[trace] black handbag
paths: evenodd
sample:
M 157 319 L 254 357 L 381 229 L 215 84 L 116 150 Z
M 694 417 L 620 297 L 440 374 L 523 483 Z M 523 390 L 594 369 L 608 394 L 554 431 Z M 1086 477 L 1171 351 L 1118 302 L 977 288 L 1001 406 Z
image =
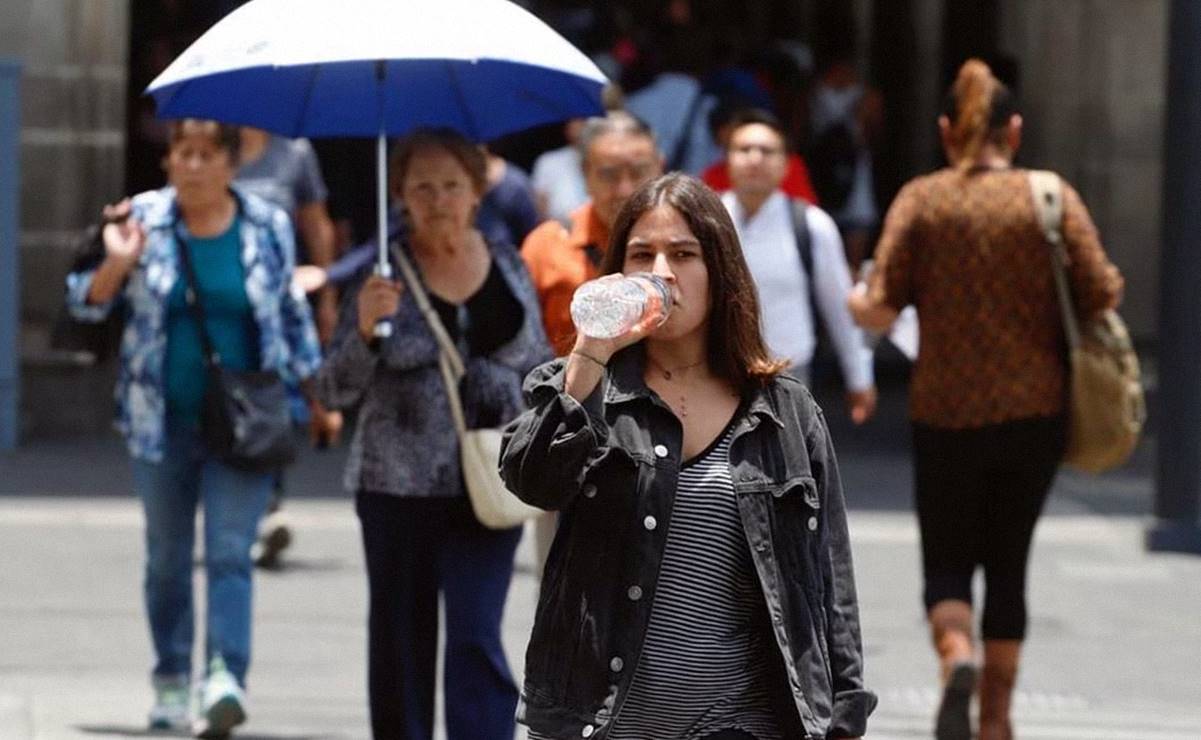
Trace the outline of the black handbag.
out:
M 296 448 L 287 390 L 279 374 L 272 370 L 237 371 L 222 367 L 207 331 L 203 306 L 200 302 L 198 286 L 185 243 L 181 238 L 177 243 L 180 263 L 187 282 L 185 294 L 187 303 L 197 324 L 205 358 L 206 384 L 201 413 L 201 434 L 208 450 L 231 467 L 250 472 L 272 472 L 295 460 Z
M 61 351 L 85 353 L 91 356 L 96 364 L 102 363 L 115 354 L 119 346 L 126 318 L 124 305 L 118 303 L 104 320 L 97 323 L 78 320 L 72 317 L 65 305 L 61 307 L 51 332 L 50 348 Z M 67 273 L 80 273 L 95 269 L 104 260 L 105 252 L 102 236 L 103 223 L 90 226 L 82 233 L 72 250 L 72 259 Z

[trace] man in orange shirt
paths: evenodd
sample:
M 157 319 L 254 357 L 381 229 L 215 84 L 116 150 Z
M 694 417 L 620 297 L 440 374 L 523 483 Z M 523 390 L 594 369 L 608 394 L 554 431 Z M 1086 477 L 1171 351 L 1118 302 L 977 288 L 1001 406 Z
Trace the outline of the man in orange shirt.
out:
M 588 119 L 579 137 L 582 171 L 590 200 L 571 214 L 569 226 L 554 220 L 545 222 L 532 231 L 522 245 L 522 254 L 539 298 L 546 333 L 557 356 L 566 355 L 574 342 L 575 330 L 570 317 L 570 303 L 575 290 L 584 282 L 599 276 L 598 267 L 608 245 L 610 230 L 619 211 L 631 194 L 642 184 L 662 173 L 663 158 L 656 145 L 653 132 L 641 121 L 628 113 L 616 111 L 602 117 Z

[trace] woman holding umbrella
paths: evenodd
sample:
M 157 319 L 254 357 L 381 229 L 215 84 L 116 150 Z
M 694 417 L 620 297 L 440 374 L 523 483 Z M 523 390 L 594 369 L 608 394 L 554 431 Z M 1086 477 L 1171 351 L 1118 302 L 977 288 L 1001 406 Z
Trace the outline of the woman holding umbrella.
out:
M 429 739 L 433 730 L 439 594 L 445 605 L 446 725 L 450 740 L 512 739 L 517 692 L 503 652 L 499 628 L 521 529 L 487 530 L 473 515 L 463 484 L 458 442 L 439 365 L 439 348 L 430 321 L 439 322 L 463 355 L 466 372 L 460 387 L 467 424 L 472 428 L 500 425 L 522 410 L 520 384 L 525 373 L 549 355 L 534 292 L 517 251 L 507 244 L 489 244 L 473 224 L 486 185 L 485 162 L 479 148 L 452 130 L 415 131 L 398 145 L 391 159 L 392 192 L 403 204 L 406 238 L 392 249 L 394 275 L 405 259 L 414 269 L 437 317 L 424 316 L 411 292 L 399 283 L 371 274 L 347 299 L 319 381 L 320 396 L 332 409 L 359 408 L 344 484 L 355 497 L 365 548 L 370 596 L 369 633 L 369 689 L 372 727 L 375 738 Z M 381 321 L 391 324 L 390 336 L 378 338 L 376 328 Z
M 244 690 L 250 657 L 252 576 L 250 549 L 271 491 L 272 475 L 237 469 L 205 447 L 199 421 L 206 391 L 205 334 L 227 371 L 270 370 L 305 389 L 321 358 L 308 304 L 290 288 L 294 249 L 292 228 L 285 212 L 232 186 L 238 158 L 238 129 L 212 121 L 188 119 L 172 123 L 165 163 L 169 187 L 143 193 L 111 211 L 103 232 L 104 256 L 98 265 L 68 275 L 68 304 L 78 320 L 101 321 L 119 305 L 128 312 L 117 383 L 118 421 L 132 455 L 134 488 L 144 505 L 147 549 L 145 601 L 157 658 L 152 676 L 157 698 L 149 718 L 152 728 L 186 728 L 190 724 L 193 627 L 192 572 L 196 507 L 203 504 L 207 586 L 206 669 L 198 731 L 204 736 L 222 736 L 245 719 Z M 188 264 L 196 281 L 195 297 L 204 310 L 203 331 L 188 303 Z M 315 424 L 325 416 L 314 412 Z

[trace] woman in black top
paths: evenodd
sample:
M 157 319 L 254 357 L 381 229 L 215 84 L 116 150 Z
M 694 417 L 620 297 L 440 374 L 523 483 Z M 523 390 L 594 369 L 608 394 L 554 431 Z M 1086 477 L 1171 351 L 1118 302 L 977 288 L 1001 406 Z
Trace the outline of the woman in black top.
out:
M 501 463 L 508 487 L 531 504 L 561 511 L 561 523 L 545 569 L 518 715 L 536 738 L 844 738 L 861 736 L 876 698 L 863 688 L 856 598 L 839 475 L 822 415 L 803 385 L 781 372 L 786 363 L 769 358 L 761 336 L 757 297 L 732 224 L 718 198 L 697 180 L 676 173 L 654 180 L 635 192 L 617 218 L 603 272 L 654 272 L 671 286 L 673 309 L 661 327 L 652 317 L 612 341 L 579 336 L 570 355 L 535 370 L 525 381 L 529 410 L 509 426 Z
M 465 492 L 458 442 L 439 365 L 439 345 L 413 296 L 399 282 L 372 275 L 347 302 L 318 383 L 323 398 L 332 408 L 358 407 L 357 422 L 344 482 L 355 498 L 363 536 L 370 591 L 369 640 L 369 686 L 372 729 L 377 739 L 427 740 L 432 737 L 440 596 L 445 617 L 445 718 L 449 740 L 512 740 L 517 692 L 502 649 L 500 624 L 521 529 L 489 530 L 475 518 Z M 450 130 L 426 130 L 409 135 L 392 157 L 393 192 L 404 204 L 407 237 L 392 250 L 407 254 L 439 318 L 463 358 L 466 371 L 459 388 L 469 428 L 495 427 L 516 416 L 522 408 L 519 383 L 526 372 L 549 355 L 534 292 L 517 251 L 507 244 L 488 243 L 474 225 L 484 186 L 484 162 L 478 147 Z M 377 339 L 374 327 L 387 320 L 394 330 L 389 338 Z

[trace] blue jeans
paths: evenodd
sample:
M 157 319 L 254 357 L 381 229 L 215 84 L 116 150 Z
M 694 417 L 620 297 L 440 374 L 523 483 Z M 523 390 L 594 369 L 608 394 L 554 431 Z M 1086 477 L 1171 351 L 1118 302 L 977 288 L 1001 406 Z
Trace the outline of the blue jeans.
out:
M 218 654 L 243 687 L 250 658 L 253 565 L 249 552 L 271 493 L 272 475 L 242 472 L 213 459 L 206 451 L 197 430 L 168 421 L 164 460 L 158 464 L 135 459 L 133 465 L 134 490 L 142 501 L 145 515 L 146 559 L 144 598 L 157 660 L 153 672 L 155 679 L 190 678 L 194 634 L 193 588 L 192 583 L 195 519 L 199 502 L 204 508 L 204 562 L 207 580 L 206 665 Z
M 404 497 L 360 491 L 355 502 L 363 533 L 370 596 L 368 685 L 373 736 L 379 740 L 430 740 L 433 730 L 439 593 L 444 604 L 446 629 L 444 664 L 445 715 L 448 740 L 512 740 L 518 692 L 508 666 L 501 641 L 501 620 L 513 570 L 513 558 L 523 529 L 488 530 L 474 518 L 466 496 L 431 498 Z

